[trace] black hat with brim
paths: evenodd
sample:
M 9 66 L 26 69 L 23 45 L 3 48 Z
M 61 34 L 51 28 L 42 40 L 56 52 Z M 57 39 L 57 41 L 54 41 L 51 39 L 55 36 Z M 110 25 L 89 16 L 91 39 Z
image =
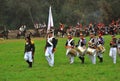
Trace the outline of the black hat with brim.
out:
M 27 36 L 25 39 L 31 40 L 30 36 Z

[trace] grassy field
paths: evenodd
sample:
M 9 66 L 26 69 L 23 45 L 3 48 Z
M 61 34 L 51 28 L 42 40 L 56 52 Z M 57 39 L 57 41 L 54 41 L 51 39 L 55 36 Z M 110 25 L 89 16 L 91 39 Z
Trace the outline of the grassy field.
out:
M 24 39 L 15 40 L 17 39 L 11 40 L 13 39 L 7 40 L 3 40 L 5 41 L 0 40 L 0 81 L 120 81 L 120 57 L 117 56 L 117 64 L 113 64 L 111 59 L 108 54 L 109 54 L 109 41 L 111 40 L 111 36 L 104 36 L 105 40 L 105 45 L 106 51 L 104 54 L 104 61 L 103 63 L 99 63 L 98 57 L 97 60 L 97 64 L 95 65 L 93 65 L 87 55 L 85 57 L 85 64 L 81 64 L 80 60 L 76 57 L 75 59 L 75 63 L 71 65 L 70 65 L 68 60 L 65 54 L 66 50 L 65 51 L 64 45 L 66 41 L 66 38 L 59 38 L 59 43 L 58 41 L 57 49 L 55 55 L 55 66 L 51 68 L 52 67 L 49 67 L 44 55 L 44 53 L 45 39 L 41 38 L 37 38 L 33 39 L 35 43 L 36 47 L 35 60 L 33 66 L 34 67 L 30 69 L 27 64 L 24 60 L 23 58 L 24 54 L 23 55 L 24 47 Z M 78 38 L 74 38 L 76 43 L 78 42 Z M 120 36 L 118 36 L 116 37 L 120 37 Z M 88 37 L 87 40 L 89 39 Z

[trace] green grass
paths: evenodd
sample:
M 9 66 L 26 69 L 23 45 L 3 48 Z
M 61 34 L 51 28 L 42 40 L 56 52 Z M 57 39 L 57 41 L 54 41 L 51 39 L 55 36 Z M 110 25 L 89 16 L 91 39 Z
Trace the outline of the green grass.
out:
M 45 39 L 41 38 L 33 39 L 35 43 L 36 47 L 35 60 L 33 66 L 34 67 L 30 69 L 27 64 L 24 60 L 23 58 L 24 54 L 23 55 L 24 47 L 24 39 L 15 40 L 8 40 L 0 41 L 0 81 L 120 81 L 120 57 L 117 57 L 117 64 L 113 64 L 112 60 L 109 56 L 109 41 L 111 40 L 111 36 L 104 36 L 106 42 L 105 43 L 106 52 L 104 54 L 104 61 L 103 63 L 99 63 L 98 57 L 97 60 L 97 64 L 95 65 L 93 65 L 87 55 L 85 57 L 85 64 L 81 64 L 79 59 L 76 56 L 75 61 L 75 63 L 71 65 L 70 65 L 68 60 L 65 54 L 66 52 L 65 48 L 64 47 L 66 40 L 66 38 L 59 38 L 59 39 L 56 52 L 55 55 L 55 66 L 51 68 L 52 67 L 49 67 L 44 55 L 44 53 Z M 78 42 L 78 38 L 74 38 L 76 43 Z M 89 39 L 87 36 L 87 40 Z M 116 36 L 119 37 L 120 37 L 120 36 Z

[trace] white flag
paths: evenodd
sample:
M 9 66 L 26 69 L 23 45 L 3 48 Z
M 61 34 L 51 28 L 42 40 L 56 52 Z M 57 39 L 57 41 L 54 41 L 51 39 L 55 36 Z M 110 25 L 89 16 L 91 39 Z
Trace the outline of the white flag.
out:
M 51 5 L 49 8 L 49 14 L 48 21 L 48 25 L 47 32 L 51 29 L 49 28 L 54 26 L 53 21 L 52 13 L 51 9 Z

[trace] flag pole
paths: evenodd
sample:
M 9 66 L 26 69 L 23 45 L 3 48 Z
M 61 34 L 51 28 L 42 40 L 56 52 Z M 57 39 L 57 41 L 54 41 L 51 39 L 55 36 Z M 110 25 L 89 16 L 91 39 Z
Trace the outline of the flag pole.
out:
M 53 20 L 52 12 L 51 7 L 50 5 L 49 9 L 49 13 L 48 20 L 48 25 L 47 32 L 52 28 L 50 27 L 54 27 Z

